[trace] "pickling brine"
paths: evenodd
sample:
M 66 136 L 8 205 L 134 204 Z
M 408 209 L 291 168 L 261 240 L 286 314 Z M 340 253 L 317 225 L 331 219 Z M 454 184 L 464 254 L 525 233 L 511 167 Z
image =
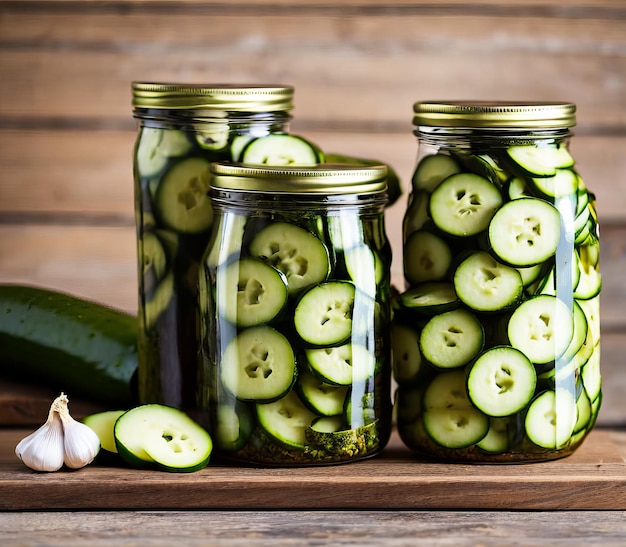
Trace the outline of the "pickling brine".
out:
M 388 441 L 391 425 L 389 326 L 390 318 L 390 247 L 385 234 L 383 212 L 386 201 L 386 167 L 324 165 L 308 168 L 255 168 L 238 164 L 214 163 L 211 194 L 216 214 L 211 241 L 202 263 L 200 285 L 202 363 L 198 385 L 202 421 L 213 435 L 216 456 L 243 463 L 270 465 L 318 465 L 354 461 L 377 454 Z
M 394 374 L 398 385 L 396 399 L 399 434 L 406 445 L 420 455 L 454 461 L 517 462 L 553 459 L 572 454 L 595 424 L 601 402 L 599 293 L 601 289 L 598 222 L 594 195 L 587 189 L 569 150 L 570 128 L 575 122 L 574 104 L 455 103 L 415 103 L 415 121 L 419 152 L 403 228 L 403 264 L 406 287 L 395 303 L 392 336 Z

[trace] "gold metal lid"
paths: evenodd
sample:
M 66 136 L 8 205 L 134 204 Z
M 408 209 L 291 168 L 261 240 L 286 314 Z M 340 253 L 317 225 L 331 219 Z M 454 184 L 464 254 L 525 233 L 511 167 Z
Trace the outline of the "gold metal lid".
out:
M 417 126 L 456 127 L 491 128 L 566 128 L 576 125 L 576 105 L 571 103 L 498 101 L 494 102 L 478 101 L 427 101 L 415 103 L 413 108 L 414 112 L 413 124 Z
M 387 192 L 387 169 L 386 165 L 368 166 L 345 164 L 321 164 L 314 166 L 293 166 L 289 167 L 279 166 L 260 166 L 237 163 L 219 162 L 211 165 L 212 179 L 211 184 L 215 189 L 263 193 L 333 195 L 352 194 L 373 194 Z
M 290 86 L 267 85 L 197 84 L 132 82 L 133 107 L 142 108 L 169 109 L 193 109 L 252 112 L 279 111 L 287 111 L 293 109 L 293 100 L 294 88 Z

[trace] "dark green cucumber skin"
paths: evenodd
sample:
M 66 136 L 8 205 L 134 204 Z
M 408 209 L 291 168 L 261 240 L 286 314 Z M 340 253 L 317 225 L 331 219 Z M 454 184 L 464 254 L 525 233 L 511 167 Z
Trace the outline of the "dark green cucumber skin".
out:
M 56 389 L 72 396 L 102 404 L 111 408 L 128 408 L 137 402 L 132 385 L 137 366 L 137 318 L 125 312 L 61 292 L 27 285 L 0 284 L 0 374 Z

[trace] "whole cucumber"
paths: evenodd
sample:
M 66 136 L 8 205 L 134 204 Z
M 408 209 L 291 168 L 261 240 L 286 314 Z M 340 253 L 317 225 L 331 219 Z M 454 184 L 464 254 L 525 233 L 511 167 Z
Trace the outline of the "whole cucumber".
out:
M 0 374 L 57 389 L 112 408 L 127 408 L 136 402 L 132 385 L 137 366 L 137 318 L 120 310 L 64 293 L 39 287 L 11 284 L 0 284 Z

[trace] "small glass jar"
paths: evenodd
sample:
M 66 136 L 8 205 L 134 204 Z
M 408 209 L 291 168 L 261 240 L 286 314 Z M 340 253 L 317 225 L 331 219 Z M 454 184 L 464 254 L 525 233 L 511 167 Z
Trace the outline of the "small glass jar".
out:
M 377 454 L 389 440 L 391 421 L 389 321 L 390 317 L 390 246 L 385 233 L 383 210 L 386 202 L 386 168 L 327 164 L 306 168 L 253 167 L 240 164 L 215 163 L 210 195 L 215 209 L 215 224 L 200 275 L 202 362 L 197 390 L 203 412 L 199 420 L 211 432 L 216 455 L 240 463 L 285 466 L 319 465 L 354 461 Z
M 292 107 L 293 88 L 288 86 L 195 85 L 136 82 L 132 84 L 134 115 L 140 122 L 134 153 L 135 208 L 138 249 L 138 277 L 139 283 L 138 398 L 141 403 L 160 403 L 180 408 L 192 413 L 196 407 L 195 394 L 198 354 L 197 289 L 198 267 L 208 241 L 213 221 L 212 205 L 208 196 L 210 162 L 236 159 L 245 145 L 253 138 L 287 131 Z
M 601 288 L 598 223 L 594 196 L 586 187 L 569 152 L 570 128 L 575 125 L 575 105 L 465 102 L 422 102 L 414 104 L 414 122 L 418 139 L 418 157 L 403 228 L 403 263 L 406 286 L 395 302 L 392 338 L 398 432 L 406 445 L 418 455 L 445 461 L 526 462 L 555 459 L 572 454 L 595 424 L 601 402 L 599 293 Z

